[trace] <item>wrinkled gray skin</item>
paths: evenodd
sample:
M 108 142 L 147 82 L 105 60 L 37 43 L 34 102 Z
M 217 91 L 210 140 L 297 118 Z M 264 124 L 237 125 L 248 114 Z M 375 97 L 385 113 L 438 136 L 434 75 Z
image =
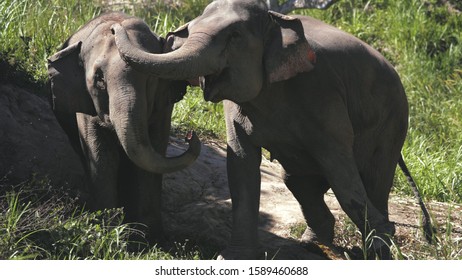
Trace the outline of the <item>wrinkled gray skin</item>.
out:
M 122 26 L 136 47 L 151 53 L 162 53 L 164 40 L 152 33 L 147 25 L 140 19 L 119 13 L 108 13 L 94 19 L 81 28 L 65 42 L 61 50 L 49 58 L 48 64 L 53 98 L 53 109 L 58 120 L 68 135 L 75 149 L 82 159 L 91 179 L 90 196 L 90 206 L 95 209 L 124 207 L 128 221 L 134 221 L 149 225 L 149 239 L 162 238 L 161 209 L 161 197 L 162 173 L 177 171 L 191 164 L 197 157 L 200 152 L 200 143 L 195 134 L 190 135 L 190 147 L 185 153 L 174 158 L 164 158 L 168 142 L 172 109 L 175 102 L 181 99 L 186 89 L 186 81 L 168 81 L 134 69 L 121 59 L 110 30 L 112 24 L 117 23 Z
M 164 77 L 179 79 L 199 76 L 205 99 L 214 102 L 224 101 L 227 129 L 227 165 L 233 212 L 233 226 L 230 244 L 220 255 L 226 259 L 252 259 L 260 256 L 257 232 L 259 211 L 261 147 L 266 148 L 285 168 L 285 182 L 300 204 L 309 227 L 304 235 L 305 239 L 331 243 L 334 235 L 334 218 L 323 200 L 324 193 L 331 187 L 344 210 L 365 236 L 373 229 L 375 235 L 386 239 L 394 234 L 394 225 L 388 220 L 388 199 L 395 171 L 407 130 L 408 110 L 407 100 L 398 75 L 382 55 L 355 37 L 310 17 L 300 16 L 289 17 L 268 11 L 264 1 L 248 0 L 218 0 L 207 6 L 202 15 L 168 36 L 176 51 L 161 55 L 148 54 L 130 45 L 122 29 L 115 24 L 116 42 L 122 55 L 134 67 Z M 373 248 L 383 258 L 389 258 L 389 251 L 382 241 L 375 239 Z

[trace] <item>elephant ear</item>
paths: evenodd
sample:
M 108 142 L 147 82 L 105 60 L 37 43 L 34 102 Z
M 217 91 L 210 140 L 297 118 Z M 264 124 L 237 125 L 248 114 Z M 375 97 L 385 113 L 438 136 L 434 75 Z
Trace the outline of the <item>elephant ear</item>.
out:
M 264 59 L 265 70 L 270 83 L 286 80 L 291 78 L 300 73 L 312 70 L 316 61 L 316 56 L 314 51 L 305 38 L 303 27 L 301 21 L 296 18 L 269 11 L 269 15 L 275 27 L 270 29 L 265 48 Z
M 48 74 L 50 81 L 52 97 L 52 104 L 54 112 L 71 113 L 79 112 L 86 113 L 94 113 L 93 104 L 89 95 L 87 94 L 85 78 L 85 74 L 79 59 L 81 45 L 81 41 L 77 43 L 70 45 L 49 57 L 48 60 Z
M 181 47 L 187 39 L 189 35 L 188 28 L 189 23 L 185 24 L 174 31 L 167 34 L 166 41 L 164 45 L 164 53 L 170 52 L 175 50 Z

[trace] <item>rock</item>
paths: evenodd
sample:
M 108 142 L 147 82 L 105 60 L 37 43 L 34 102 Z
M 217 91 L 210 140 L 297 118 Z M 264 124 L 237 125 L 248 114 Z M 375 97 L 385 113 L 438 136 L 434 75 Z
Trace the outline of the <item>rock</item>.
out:
M 84 171 L 77 155 L 72 148 L 66 135 L 56 120 L 48 102 L 39 97 L 35 94 L 13 85 L 0 85 L 0 185 L 15 185 L 33 179 L 40 180 L 45 179 L 49 180 L 51 185 L 59 187 L 75 189 L 84 187 L 85 179 Z

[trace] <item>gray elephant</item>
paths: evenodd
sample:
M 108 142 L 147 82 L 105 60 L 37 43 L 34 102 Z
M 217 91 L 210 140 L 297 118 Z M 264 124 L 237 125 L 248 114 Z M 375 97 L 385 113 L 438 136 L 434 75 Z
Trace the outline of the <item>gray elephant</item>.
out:
M 227 166 L 229 186 L 232 200 L 233 224 L 230 244 L 221 254 L 221 259 L 256 258 L 260 255 L 257 232 L 259 211 L 261 147 L 266 148 L 282 165 L 285 171 L 284 181 L 300 204 L 309 227 L 304 235 L 305 239 L 329 243 L 333 241 L 335 219 L 323 200 L 324 193 L 331 187 L 342 208 L 366 237 L 372 230 L 377 237 L 373 242 L 374 251 L 382 258 L 390 257 L 388 242 L 395 229 L 388 217 L 388 200 L 396 168 L 408 127 L 408 104 L 400 79 L 390 63 L 374 49 L 353 36 L 313 18 L 305 16 L 285 16 L 268 10 L 264 0 L 217 0 L 207 6 L 202 15 L 170 34 L 167 39 L 176 51 L 160 55 L 148 53 L 133 46 L 120 25 L 113 26 L 119 51 L 128 63 L 139 70 L 166 78 L 183 79 L 199 77 L 205 100 L 215 102 L 224 101 L 227 130 Z
M 162 174 L 179 170 L 186 167 L 196 159 L 200 152 L 200 142 L 194 133 L 189 134 L 188 140 L 190 145 L 187 151 L 177 157 L 165 158 L 170 130 L 171 115 L 174 103 L 182 98 L 186 90 L 187 82 L 161 79 L 147 73 L 137 71 L 123 61 L 118 53 L 110 27 L 115 23 L 120 24 L 137 47 L 151 53 L 161 53 L 164 49 L 164 40 L 151 32 L 149 28 L 141 19 L 120 13 L 108 13 L 93 19 L 71 36 L 63 45 L 60 51 L 48 58 L 48 70 L 51 86 L 53 109 L 59 122 L 67 134 L 73 146 L 83 161 L 91 179 L 89 206 L 94 209 L 124 207 L 127 221 L 135 221 L 148 225 L 148 236 L 150 240 L 163 237 L 161 219 L 161 196 Z

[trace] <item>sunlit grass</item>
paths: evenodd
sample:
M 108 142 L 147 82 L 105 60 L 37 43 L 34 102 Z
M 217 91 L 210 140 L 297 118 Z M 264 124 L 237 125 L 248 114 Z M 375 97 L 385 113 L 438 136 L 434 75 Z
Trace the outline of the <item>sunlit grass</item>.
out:
M 0 53 L 13 64 L 19 64 L 37 80 L 46 80 L 46 58 L 52 54 L 64 41 L 68 36 L 84 23 L 100 13 L 100 8 L 93 6 L 91 0 L 51 1 L 5 0 L 0 2 L 0 40 L 2 43 L 0 47 Z

